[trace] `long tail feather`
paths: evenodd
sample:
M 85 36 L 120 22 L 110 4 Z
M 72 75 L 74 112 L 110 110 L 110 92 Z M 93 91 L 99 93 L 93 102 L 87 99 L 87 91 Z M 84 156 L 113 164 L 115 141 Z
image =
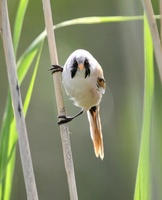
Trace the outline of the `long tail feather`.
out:
M 100 157 L 103 161 L 104 155 L 104 151 L 103 140 L 101 124 L 100 120 L 99 109 L 99 105 L 97 106 L 95 106 L 91 108 L 91 109 L 87 111 L 87 114 L 90 126 L 90 132 L 94 147 L 94 149 L 96 157 L 100 156 Z

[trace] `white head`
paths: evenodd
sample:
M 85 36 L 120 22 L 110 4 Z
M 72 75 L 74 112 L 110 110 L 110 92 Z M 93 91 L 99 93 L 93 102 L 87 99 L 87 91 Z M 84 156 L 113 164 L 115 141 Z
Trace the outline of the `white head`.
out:
M 80 71 L 83 70 L 85 71 L 85 78 L 89 76 L 93 72 L 95 67 L 98 66 L 99 66 L 99 64 L 95 58 L 87 51 L 82 49 L 77 49 L 79 50 L 74 51 L 69 57 L 66 62 L 64 66 L 64 68 L 69 68 L 69 67 L 71 68 L 70 73 L 71 71 L 71 78 L 73 78 L 78 70 Z

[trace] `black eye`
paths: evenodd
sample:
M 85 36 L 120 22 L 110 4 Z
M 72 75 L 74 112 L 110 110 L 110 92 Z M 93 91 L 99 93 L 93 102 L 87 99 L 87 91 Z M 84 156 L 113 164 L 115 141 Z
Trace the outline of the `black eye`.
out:
M 72 79 L 75 75 L 77 71 L 78 64 L 76 60 L 74 59 L 73 63 L 71 67 L 71 77 Z
M 98 80 L 101 84 L 101 82 L 105 82 L 106 81 L 102 78 L 98 78 Z

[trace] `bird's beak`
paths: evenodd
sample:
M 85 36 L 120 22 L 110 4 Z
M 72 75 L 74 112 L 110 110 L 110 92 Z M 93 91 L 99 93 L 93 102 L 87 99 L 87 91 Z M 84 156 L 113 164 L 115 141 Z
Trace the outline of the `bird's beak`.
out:
M 78 65 L 79 69 L 82 70 L 84 69 L 84 65 L 82 63 Z

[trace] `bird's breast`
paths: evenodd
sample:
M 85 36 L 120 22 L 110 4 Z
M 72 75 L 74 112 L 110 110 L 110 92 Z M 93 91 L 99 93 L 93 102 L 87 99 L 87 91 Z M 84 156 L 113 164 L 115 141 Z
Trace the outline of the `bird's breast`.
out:
M 102 96 L 101 92 L 98 90 L 97 85 L 97 77 L 92 74 L 89 76 L 85 78 L 83 72 L 83 74 L 79 72 L 77 73 L 76 73 L 75 77 L 71 78 L 70 73 L 63 74 L 63 84 L 67 92 L 71 97 L 71 98 L 74 102 L 75 105 L 82 108 L 86 110 L 90 109 L 93 106 L 98 105 L 101 100 Z

